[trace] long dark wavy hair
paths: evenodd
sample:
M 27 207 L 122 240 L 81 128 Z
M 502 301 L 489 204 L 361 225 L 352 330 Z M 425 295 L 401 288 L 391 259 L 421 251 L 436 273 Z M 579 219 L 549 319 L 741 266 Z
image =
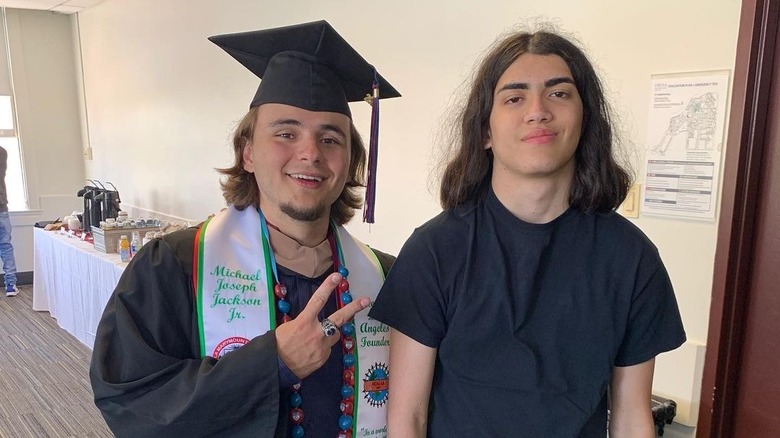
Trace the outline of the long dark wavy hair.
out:
M 228 204 L 233 205 L 239 210 L 250 207 L 259 208 L 260 194 L 254 174 L 244 170 L 243 150 L 245 145 L 252 140 L 257 118 L 258 107 L 253 107 L 244 116 L 238 124 L 233 134 L 234 165 L 227 168 L 217 168 L 218 172 L 225 176 L 220 183 L 224 198 Z M 338 225 L 343 225 L 353 218 L 356 209 L 362 208 L 363 200 L 358 188 L 365 185 L 364 181 L 366 162 L 366 150 L 360 135 L 350 119 L 351 155 L 349 170 L 346 184 L 339 197 L 331 207 L 330 214 L 331 219 Z
M 583 104 L 582 134 L 575 154 L 575 170 L 569 194 L 570 205 L 584 212 L 606 212 L 616 209 L 624 199 L 632 180 L 630 172 L 616 161 L 614 156 L 615 138 L 610 114 L 601 83 L 592 65 L 582 50 L 567 39 L 551 31 L 517 32 L 496 43 L 481 63 L 475 75 L 467 100 L 458 114 L 459 128 L 456 132 L 455 155 L 448 163 L 443 174 L 440 189 L 440 201 L 443 209 L 450 209 L 470 201 L 483 199 L 492 178 L 493 151 L 484 149 L 484 142 L 487 137 L 495 87 L 500 77 L 519 56 L 526 53 L 538 55 L 557 55 L 563 59 L 571 72 Z

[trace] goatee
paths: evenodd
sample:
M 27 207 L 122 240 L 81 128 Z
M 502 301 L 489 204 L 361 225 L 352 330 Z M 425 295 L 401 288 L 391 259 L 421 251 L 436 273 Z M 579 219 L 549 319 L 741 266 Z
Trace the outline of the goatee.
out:
M 309 208 L 300 208 L 288 203 L 286 204 L 280 204 L 280 211 L 295 220 L 305 222 L 312 222 L 321 219 L 327 212 L 327 206 L 322 204 Z

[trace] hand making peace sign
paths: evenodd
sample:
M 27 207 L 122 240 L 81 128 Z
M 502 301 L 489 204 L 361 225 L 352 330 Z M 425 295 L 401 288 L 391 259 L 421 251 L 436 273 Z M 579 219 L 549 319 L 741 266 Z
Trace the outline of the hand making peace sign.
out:
M 275 332 L 279 357 L 284 363 L 299 379 L 303 379 L 321 367 L 327 360 L 331 352 L 331 348 L 340 338 L 340 332 L 333 336 L 326 336 L 324 332 L 322 322 L 318 320 L 318 316 L 334 289 L 343 278 L 339 273 L 334 273 L 329 276 L 314 293 L 306 306 L 295 319 L 278 326 Z M 338 327 L 351 320 L 355 314 L 366 308 L 370 302 L 369 298 L 364 297 L 354 301 L 333 313 L 327 319 Z

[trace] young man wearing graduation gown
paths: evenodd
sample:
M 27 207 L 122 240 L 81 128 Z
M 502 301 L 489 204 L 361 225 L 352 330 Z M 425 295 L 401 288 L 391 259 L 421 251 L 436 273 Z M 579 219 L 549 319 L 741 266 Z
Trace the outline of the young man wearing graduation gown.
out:
M 248 113 L 238 125 L 234 137 L 235 166 L 224 170 L 223 191 L 229 207 L 201 225 L 150 242 L 133 258 L 108 303 L 98 328 L 90 372 L 96 403 L 113 432 L 120 437 L 345 437 L 384 434 L 387 393 L 387 348 L 379 322 L 367 319 L 367 307 L 378 291 L 393 258 L 370 249 L 350 236 L 342 226 L 362 203 L 355 187 L 360 186 L 367 153 L 351 120 L 348 101 L 362 100 L 377 87 L 383 98 L 400 95 L 324 21 L 210 38 L 214 42 L 263 79 Z

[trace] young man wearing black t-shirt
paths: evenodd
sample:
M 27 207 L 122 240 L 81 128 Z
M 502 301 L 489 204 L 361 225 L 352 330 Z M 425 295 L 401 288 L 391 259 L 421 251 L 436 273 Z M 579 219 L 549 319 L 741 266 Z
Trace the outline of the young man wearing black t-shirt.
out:
M 655 355 L 681 346 L 685 337 L 672 286 L 656 248 L 638 228 L 614 212 L 625 197 L 631 178 L 613 158 L 612 128 L 600 82 L 583 52 L 568 40 L 551 32 L 517 33 L 499 42 L 481 64 L 462 114 L 459 148 L 446 169 L 441 186 L 441 201 L 445 211 L 416 230 L 404 246 L 369 315 L 391 326 L 391 365 L 388 429 L 390 437 L 514 436 L 529 437 L 605 437 L 609 426 L 610 437 L 654 437 L 650 401 Z M 607 426 L 608 399 L 612 418 Z

